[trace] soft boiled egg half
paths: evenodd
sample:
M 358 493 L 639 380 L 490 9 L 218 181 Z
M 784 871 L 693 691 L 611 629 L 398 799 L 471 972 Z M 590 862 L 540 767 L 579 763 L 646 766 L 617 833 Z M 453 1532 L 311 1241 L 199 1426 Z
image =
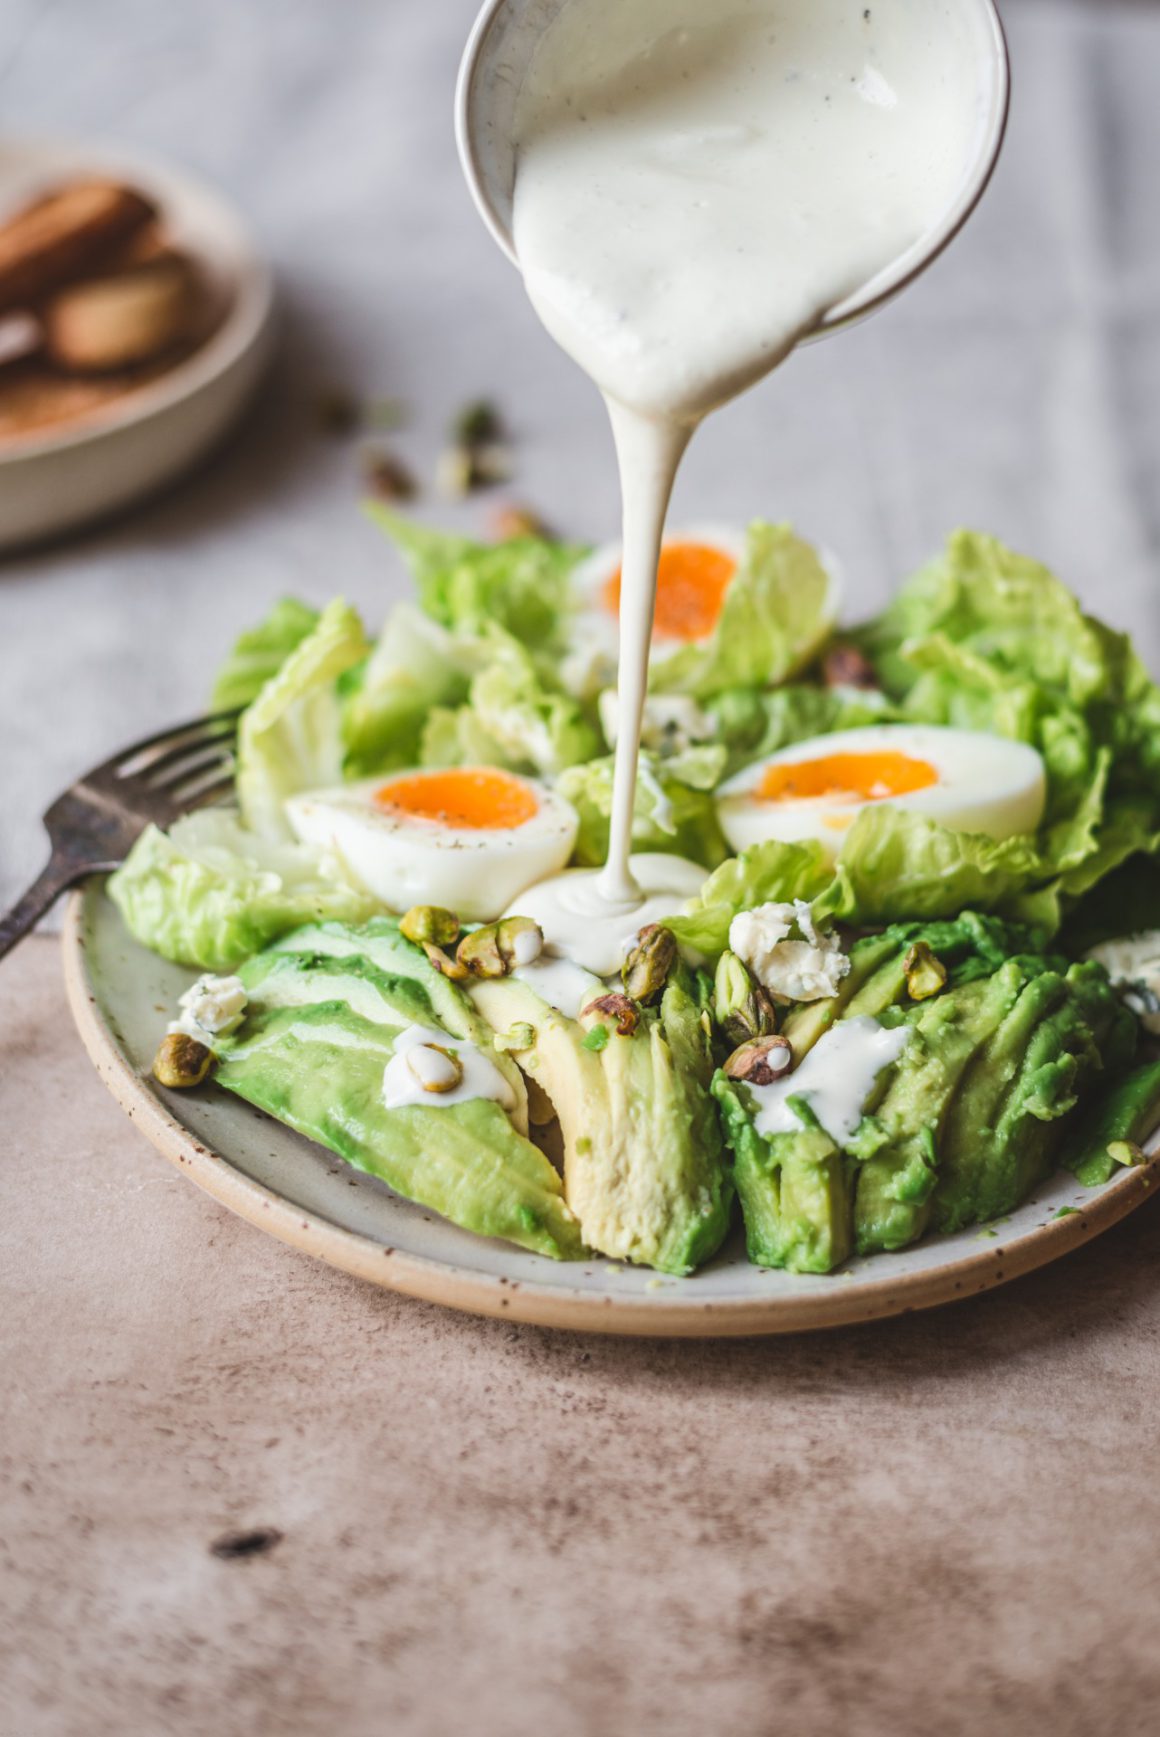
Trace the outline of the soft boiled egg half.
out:
M 953 830 L 986 834 L 997 840 L 1034 831 L 1042 818 L 1047 793 L 1041 756 L 1029 746 L 986 734 L 942 726 L 876 725 L 806 740 L 744 770 L 720 788 L 717 804 L 723 832 L 736 852 L 768 840 L 791 842 L 817 840 L 833 859 L 840 853 L 844 836 L 859 812 L 882 803 L 921 814 Z
M 674 651 L 710 640 L 717 628 L 731 583 L 745 559 L 746 532 L 720 525 L 703 525 L 667 534 L 660 555 L 651 654 L 653 668 Z M 597 549 L 578 565 L 571 578 L 574 607 L 569 630 L 570 649 L 562 664 L 562 678 L 569 689 L 586 697 L 615 682 L 619 645 L 619 614 L 622 572 L 622 545 L 614 542 Z M 838 582 L 829 557 L 822 557 L 831 574 L 834 608 L 820 632 L 827 632 L 837 608 Z
M 497 919 L 525 889 L 564 868 L 573 851 L 579 822 L 572 805 L 538 782 L 487 766 L 407 771 L 287 799 L 287 820 L 299 840 L 334 854 L 350 878 L 397 913 L 420 903 L 454 910 L 464 922 Z

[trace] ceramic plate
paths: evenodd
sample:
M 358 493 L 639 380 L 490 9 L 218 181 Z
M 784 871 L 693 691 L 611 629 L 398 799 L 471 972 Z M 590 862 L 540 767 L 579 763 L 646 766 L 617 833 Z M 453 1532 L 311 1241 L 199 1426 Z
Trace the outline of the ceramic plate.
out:
M 106 175 L 124 180 L 153 196 L 161 207 L 168 232 L 194 256 L 223 315 L 208 341 L 173 368 L 83 421 L 44 429 L 0 446 L 0 549 L 62 533 L 124 506 L 170 481 L 208 451 L 243 410 L 270 359 L 273 339 L 273 287 L 270 271 L 258 254 L 241 216 L 215 191 L 188 173 L 152 156 L 77 143 L 0 141 L 0 208 L 7 213 L 47 186 L 79 176 Z
M 839 1275 L 819 1277 L 760 1270 L 748 1264 L 738 1235 L 714 1261 L 692 1278 L 674 1279 L 604 1261 L 557 1263 L 457 1230 L 222 1090 L 170 1094 L 150 1079 L 149 1066 L 173 1006 L 193 975 L 153 956 L 130 940 L 100 881 L 71 900 L 63 941 L 68 995 L 82 1038 L 102 1078 L 133 1120 L 163 1154 L 224 1205 L 279 1239 L 380 1286 L 467 1311 L 573 1329 L 660 1336 L 712 1336 L 786 1333 L 887 1317 L 981 1292 L 1055 1259 L 1112 1225 L 1147 1198 L 1160 1179 L 1159 1137 L 1148 1165 L 1121 1174 L 1101 1190 L 1083 1190 L 1070 1175 L 1058 1175 L 1003 1223 L 946 1237 L 932 1237 L 900 1253 L 850 1263 Z

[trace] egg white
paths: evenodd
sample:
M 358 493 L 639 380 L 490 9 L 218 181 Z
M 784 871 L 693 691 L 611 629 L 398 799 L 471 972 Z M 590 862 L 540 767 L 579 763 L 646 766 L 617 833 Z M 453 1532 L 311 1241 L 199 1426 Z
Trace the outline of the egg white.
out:
M 518 827 L 498 829 L 456 827 L 435 820 L 393 811 L 374 802 L 374 793 L 399 778 L 417 775 L 399 772 L 354 782 L 346 786 L 295 795 L 286 801 L 287 820 L 298 839 L 332 854 L 350 879 L 396 913 L 418 904 L 436 905 L 455 911 L 464 922 L 487 922 L 498 918 L 522 891 L 564 868 L 573 852 L 579 820 L 572 806 L 543 784 L 525 777 L 517 780 L 535 794 L 538 812 Z
M 883 724 L 807 739 L 747 768 L 723 785 L 718 793 L 718 814 L 728 842 L 738 852 L 770 839 L 786 842 L 818 841 L 832 859 L 838 856 L 851 823 L 864 808 L 887 805 L 924 815 L 953 830 L 985 834 L 998 840 L 1034 831 L 1041 821 L 1047 793 L 1042 757 L 1030 746 L 983 733 L 938 726 Z M 828 796 L 769 801 L 756 794 L 768 768 L 847 753 L 877 753 L 897 751 L 934 767 L 939 781 L 921 790 L 877 800 Z

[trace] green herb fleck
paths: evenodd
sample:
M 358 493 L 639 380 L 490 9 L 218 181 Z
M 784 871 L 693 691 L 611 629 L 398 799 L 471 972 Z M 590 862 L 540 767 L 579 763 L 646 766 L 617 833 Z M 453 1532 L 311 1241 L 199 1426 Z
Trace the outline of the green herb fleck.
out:
M 495 1049 L 502 1053 L 513 1051 L 526 1051 L 534 1045 L 536 1036 L 535 1028 L 528 1022 L 518 1022 L 512 1026 L 508 1032 L 495 1035 L 493 1042 Z
M 1055 1212 L 1054 1219 L 1060 1219 L 1074 1215 L 1078 1215 L 1078 1209 L 1071 1206 L 1064 1205 Z

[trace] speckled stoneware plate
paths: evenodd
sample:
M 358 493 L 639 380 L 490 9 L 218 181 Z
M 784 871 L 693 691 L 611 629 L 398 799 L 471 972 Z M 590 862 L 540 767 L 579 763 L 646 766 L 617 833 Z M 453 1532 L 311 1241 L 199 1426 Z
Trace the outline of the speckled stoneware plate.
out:
M 160 1152 L 221 1203 L 282 1241 L 378 1285 L 455 1308 L 562 1328 L 657 1336 L 715 1336 L 788 1333 L 871 1320 L 929 1307 L 986 1290 L 1059 1257 L 1117 1222 L 1160 1186 L 1159 1136 L 1148 1165 L 1122 1174 L 1100 1190 L 1082 1190 L 1071 1176 L 1059 1175 L 1006 1220 L 984 1230 L 930 1239 L 900 1253 L 853 1262 L 837 1276 L 815 1277 L 760 1270 L 748 1264 L 738 1235 L 714 1262 L 690 1279 L 673 1279 L 603 1261 L 560 1264 L 457 1230 L 227 1093 L 210 1087 L 188 1094 L 170 1093 L 154 1083 L 148 1071 L 166 1021 L 192 974 L 152 956 L 129 939 L 100 882 L 71 899 L 63 942 L 67 992 L 82 1038 L 100 1074 L 129 1116 Z

